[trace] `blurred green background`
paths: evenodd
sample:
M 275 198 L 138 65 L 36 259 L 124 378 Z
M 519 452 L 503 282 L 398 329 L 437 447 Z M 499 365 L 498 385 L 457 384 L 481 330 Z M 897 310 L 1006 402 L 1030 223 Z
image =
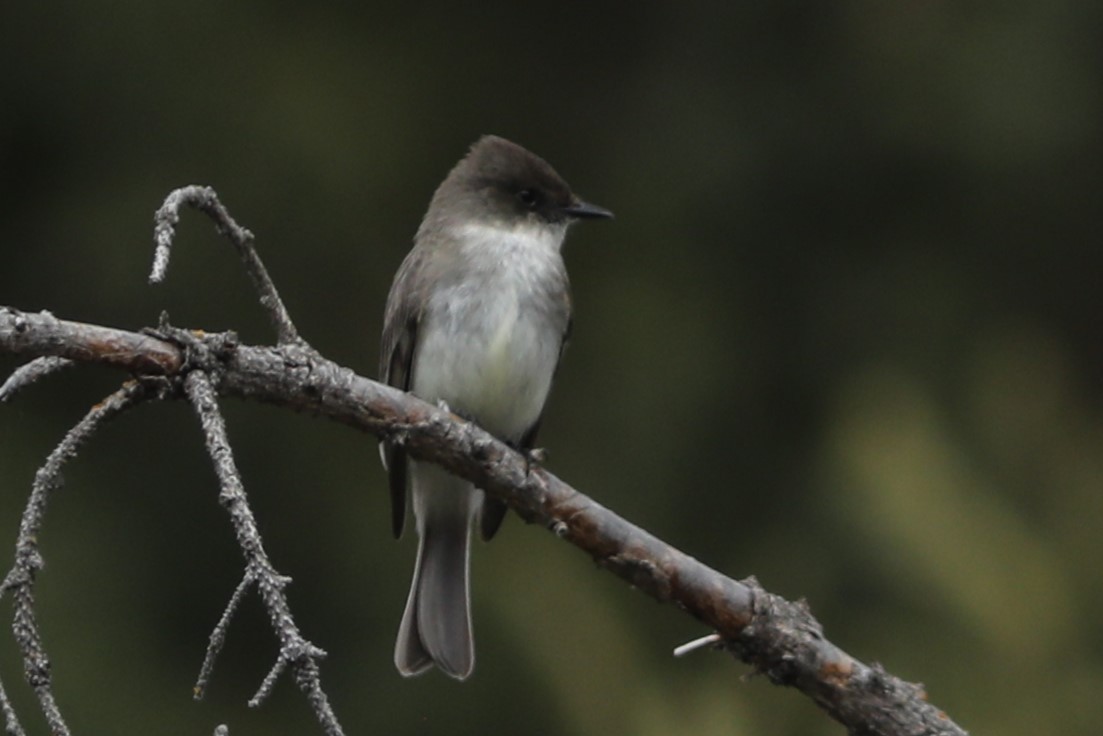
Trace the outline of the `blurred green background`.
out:
M 1103 729 L 1103 410 L 1100 228 L 1103 5 L 1092 0 L 958 2 L 465 4 L 316 2 L 7 3 L 0 27 L 0 304 L 133 329 L 153 324 L 164 308 L 178 325 L 238 330 L 249 343 L 273 338 L 234 253 L 198 214 L 185 215 L 166 284 L 150 287 L 152 213 L 175 186 L 209 183 L 257 238 L 262 255 L 303 335 L 330 358 L 374 376 L 385 293 L 436 184 L 481 133 L 506 135 L 548 159 L 583 196 L 618 213 L 616 222 L 580 225 L 566 244 L 577 304 L 574 336 L 541 432 L 553 472 L 663 538 L 732 576 L 756 574 L 771 591 L 808 599 L 833 642 L 928 688 L 932 700 L 974 733 L 1096 735 Z M 414 538 L 390 539 L 384 479 L 371 438 L 328 422 L 235 401 L 225 404 L 232 441 L 273 562 L 295 580 L 289 595 L 305 634 L 329 652 L 323 681 L 348 733 L 841 734 L 802 695 L 773 687 L 721 654 L 672 660 L 671 647 L 707 632 L 673 608 L 656 606 L 541 530 L 510 520 L 497 540 L 474 553 L 477 673 L 462 686 L 436 674 L 403 681 L 390 658 L 414 556 Z M 286 678 L 259 711 L 245 706 L 277 653 L 260 604 L 251 598 L 235 622 L 204 703 L 189 698 L 209 633 L 240 576 L 240 561 L 195 421 L 184 405 L 153 405 L 111 424 L 71 466 L 46 518 L 39 608 L 61 705 L 77 733 L 209 734 L 222 721 L 236 734 L 318 733 L 304 700 Z M 86 367 L 54 378 L 0 408 L 0 539 L 13 540 L 35 469 L 72 423 L 120 381 L 118 373 Z M 8 636 L 0 641 L 0 674 L 35 734 L 44 732 Z

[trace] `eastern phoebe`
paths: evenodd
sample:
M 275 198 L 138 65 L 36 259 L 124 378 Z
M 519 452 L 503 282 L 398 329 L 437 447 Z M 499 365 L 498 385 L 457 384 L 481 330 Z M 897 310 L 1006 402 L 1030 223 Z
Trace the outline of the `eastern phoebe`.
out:
M 543 409 L 571 324 L 569 282 L 560 250 L 569 225 L 579 218 L 610 218 L 613 213 L 580 200 L 548 163 L 518 145 L 496 136 L 483 136 L 436 190 L 410 250 L 395 276 L 386 307 L 380 362 L 382 381 L 432 402 L 440 402 L 521 451 L 532 450 Z M 421 673 L 434 664 L 449 675 L 463 681 L 475 667 L 468 580 L 470 529 L 477 517 L 483 539 L 491 539 L 501 523 L 506 506 L 437 466 L 408 459 L 400 444 L 386 442 L 381 448 L 392 497 L 392 526 L 397 538 L 403 529 L 408 484 L 420 540 L 413 579 L 395 648 L 395 666 L 405 677 Z

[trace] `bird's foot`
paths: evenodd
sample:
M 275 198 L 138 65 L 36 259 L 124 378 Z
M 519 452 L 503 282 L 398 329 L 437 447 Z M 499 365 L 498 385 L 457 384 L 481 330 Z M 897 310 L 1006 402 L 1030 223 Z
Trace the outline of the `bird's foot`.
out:
M 535 448 L 524 448 L 518 450 L 524 458 L 526 466 L 526 476 L 534 469 L 542 467 L 548 458 L 547 449 L 537 447 Z

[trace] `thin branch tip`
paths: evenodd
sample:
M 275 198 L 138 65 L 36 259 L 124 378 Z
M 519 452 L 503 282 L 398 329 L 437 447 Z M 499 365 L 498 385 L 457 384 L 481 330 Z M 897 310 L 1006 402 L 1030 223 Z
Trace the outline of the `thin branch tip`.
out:
M 73 365 L 73 360 L 57 356 L 40 356 L 17 368 L 0 387 L 0 403 L 9 402 L 16 394 L 34 383 L 67 367 Z
M 255 237 L 251 231 L 237 223 L 220 200 L 216 191 L 209 186 L 189 185 L 175 190 L 168 195 L 154 217 L 154 261 L 149 278 L 151 284 L 160 283 L 165 278 L 176 227 L 180 218 L 180 209 L 185 205 L 200 210 L 212 220 L 218 232 L 228 238 L 238 254 L 259 296 L 260 303 L 267 313 L 277 335 L 278 344 L 288 344 L 301 340 L 288 312 L 282 301 L 255 248 Z
M 270 694 L 274 688 L 276 683 L 291 661 L 281 654 L 266 675 L 255 694 L 250 699 L 247 704 L 249 708 L 256 708 L 260 707 Z
M 249 588 L 255 581 L 253 574 L 248 569 L 233 593 L 219 620 L 216 624 L 209 637 L 209 642 L 200 671 L 193 689 L 193 698 L 200 701 L 205 694 L 206 687 L 213 672 L 215 662 L 224 645 L 231 619 L 238 608 Z

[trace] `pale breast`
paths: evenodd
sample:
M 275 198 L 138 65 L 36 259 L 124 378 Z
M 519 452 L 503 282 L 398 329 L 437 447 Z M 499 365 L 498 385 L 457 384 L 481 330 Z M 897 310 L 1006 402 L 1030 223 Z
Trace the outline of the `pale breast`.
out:
M 413 392 L 429 400 L 443 399 L 455 411 L 468 416 L 497 436 L 516 441 L 539 417 L 550 388 L 567 319 L 566 308 L 551 298 L 567 286 L 559 249 L 563 234 L 534 240 L 531 233 L 482 227 L 481 232 L 470 232 L 470 225 L 463 240 L 472 244 L 464 264 L 465 276 L 436 291 L 420 329 L 413 383 Z

